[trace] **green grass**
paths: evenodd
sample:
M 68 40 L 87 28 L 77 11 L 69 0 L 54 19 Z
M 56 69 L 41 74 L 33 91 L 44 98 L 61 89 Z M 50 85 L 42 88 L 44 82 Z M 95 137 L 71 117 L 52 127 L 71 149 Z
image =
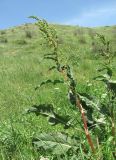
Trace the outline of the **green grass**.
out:
M 0 149 L 0 160 L 34 160 L 39 158 L 40 154 L 36 152 L 32 146 L 31 141 L 33 136 L 41 132 L 64 131 L 63 127 L 59 125 L 54 127 L 50 126 L 43 117 L 36 117 L 33 115 L 28 115 L 24 114 L 26 109 L 32 106 L 33 104 L 48 103 L 48 102 L 54 104 L 56 111 L 65 115 L 72 112 L 71 107 L 72 107 L 67 101 L 67 96 L 66 98 L 67 91 L 65 85 L 59 86 L 61 85 L 45 87 L 47 86 L 42 87 L 41 91 L 35 91 L 34 88 L 42 81 L 50 78 L 51 77 L 57 78 L 58 77 L 60 78 L 58 74 L 54 72 L 48 73 L 47 70 L 48 66 L 51 66 L 51 62 L 47 60 L 43 60 L 43 54 L 51 52 L 45 44 L 42 43 L 46 41 L 44 41 L 36 26 L 31 24 L 21 26 L 10 29 L 4 31 L 4 34 L 0 33 L 0 39 L 7 39 L 8 42 L 0 41 Z M 92 78 L 97 75 L 96 67 L 97 69 L 101 62 L 105 61 L 104 58 L 99 57 L 97 53 L 92 52 L 92 40 L 89 34 L 89 28 L 82 28 L 83 33 L 77 32 L 80 28 L 78 27 L 54 25 L 58 33 L 59 39 L 59 55 L 62 62 L 70 64 L 78 84 L 78 90 L 80 91 L 87 90 L 86 84 L 89 80 L 93 84 Z M 114 30 L 116 33 L 116 25 L 111 27 L 107 27 L 93 28 L 93 31 L 99 33 L 105 34 L 107 38 L 111 40 L 113 50 L 116 50 L 115 41 L 116 43 L 116 37 L 113 36 Z M 112 65 L 114 69 L 114 80 L 116 77 L 116 69 L 115 62 L 116 58 L 113 58 Z M 96 85 L 94 84 L 93 88 L 89 89 L 89 92 L 95 95 L 96 93 L 95 89 Z M 26 31 L 30 31 L 32 37 L 28 38 L 26 35 Z M 107 155 L 110 154 L 110 149 L 106 147 L 103 152 L 107 152 Z M 85 40 L 85 43 L 81 43 L 79 39 L 82 35 Z M 104 89 L 101 83 L 98 88 L 99 92 Z M 72 134 L 73 130 L 70 129 L 66 132 Z M 113 158 L 109 155 L 109 160 Z M 78 135 L 82 135 L 79 132 Z M 58 89 L 54 89 L 57 87 Z M 99 160 L 99 154 L 98 157 Z

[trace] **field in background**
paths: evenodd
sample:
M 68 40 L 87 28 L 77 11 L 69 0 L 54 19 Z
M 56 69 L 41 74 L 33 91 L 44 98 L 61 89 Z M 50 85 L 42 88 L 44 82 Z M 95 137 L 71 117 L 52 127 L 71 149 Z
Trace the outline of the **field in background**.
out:
M 35 134 L 43 132 L 50 132 L 54 130 L 63 132 L 63 127 L 59 125 L 54 127 L 49 126 L 47 122 L 41 117 L 37 117 L 30 115 L 25 115 L 25 110 L 34 104 L 46 103 L 51 102 L 55 107 L 56 111 L 65 115 L 72 112 L 70 103 L 67 103 L 66 93 L 67 94 L 65 85 L 60 88 L 60 85 L 45 87 L 47 86 L 42 87 L 41 91 L 35 91 L 34 88 L 44 80 L 49 79 L 49 77 L 54 77 L 58 78 L 58 74 L 51 72 L 48 73 L 47 68 L 52 64 L 47 60 L 43 60 L 43 54 L 50 52 L 42 36 L 35 25 L 29 24 L 24 25 L 6 30 L 0 30 L 0 143 L 0 160 L 4 159 L 5 160 L 9 159 L 18 160 L 35 160 L 39 155 L 34 150 L 31 143 L 32 138 Z M 96 89 L 96 84 L 97 82 L 93 82 L 92 78 L 96 76 L 97 72 L 96 70 L 99 66 L 101 62 L 105 61 L 104 57 L 99 56 L 99 54 L 101 47 L 95 34 L 96 32 L 105 35 L 111 42 L 113 51 L 116 51 L 116 26 L 109 27 L 89 28 L 84 28 L 76 26 L 74 27 L 70 26 L 54 25 L 58 33 L 59 39 L 59 52 L 61 61 L 70 64 L 72 70 L 74 74 L 77 81 L 79 91 L 87 91 L 99 97 L 101 92 L 104 90 L 102 83 L 99 84 L 99 88 Z M 113 59 L 112 64 L 114 71 L 114 80 L 116 77 L 116 58 Z M 70 129 L 66 131 L 71 134 L 74 132 Z M 6 143 L 2 144 L 3 140 Z M 93 85 L 90 87 L 91 83 Z

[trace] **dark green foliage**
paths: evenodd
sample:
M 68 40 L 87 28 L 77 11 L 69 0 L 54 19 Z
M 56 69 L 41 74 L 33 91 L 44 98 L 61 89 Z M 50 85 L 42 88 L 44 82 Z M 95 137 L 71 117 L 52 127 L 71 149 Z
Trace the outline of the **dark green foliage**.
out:
M 27 44 L 27 41 L 22 39 L 18 40 L 15 41 L 16 44 L 23 45 Z
M 112 93 L 116 94 L 116 81 L 109 79 L 109 76 L 105 75 L 101 75 L 94 78 L 94 79 L 99 81 L 103 81 L 105 83 L 108 90 L 109 91 L 114 92 Z
M 28 111 L 27 109 L 27 113 L 34 113 L 37 115 L 35 116 L 41 115 L 47 117 L 48 121 L 51 125 L 56 125 L 60 123 L 60 124 L 64 125 L 64 127 L 65 129 L 70 127 L 71 126 L 70 119 L 71 121 L 70 116 L 61 116 L 54 112 L 53 105 L 51 104 L 41 104 L 37 106 L 37 105 L 32 106 Z
M 76 29 L 73 33 L 73 35 L 77 37 L 78 38 L 78 42 L 81 44 L 86 44 L 86 40 L 84 35 L 84 31 L 83 28 L 80 28 Z
M 115 134 L 115 114 L 116 98 L 116 81 L 114 80 L 112 80 L 113 72 L 111 64 L 111 61 L 114 55 L 114 54 L 111 49 L 110 41 L 107 41 L 105 37 L 102 35 L 97 34 L 100 39 L 100 40 L 103 45 L 105 49 L 105 51 L 102 50 L 101 53 L 102 53 L 101 55 L 106 58 L 106 62 L 105 62 L 102 64 L 100 69 L 98 69 L 98 72 L 101 74 L 99 75 L 93 79 L 100 81 L 101 81 L 105 84 L 106 88 L 106 93 L 105 91 L 106 99 L 105 97 L 104 102 L 101 102 L 102 104 L 101 110 L 104 115 L 107 122 L 107 128 L 108 126 L 111 130 L 111 134 L 113 138 L 112 139 L 112 144 L 115 148 L 116 141 Z M 105 128 L 104 127 L 104 132 L 106 133 L 109 131 Z M 105 75 L 104 73 L 105 71 Z M 105 111 L 104 109 L 105 107 Z M 115 158 L 115 155 L 114 156 Z
M 100 55 L 104 57 L 107 57 L 105 58 L 111 60 L 114 55 L 115 54 L 113 50 L 112 51 L 111 42 L 108 40 L 107 40 L 105 36 L 100 34 L 96 33 L 96 37 L 93 39 L 92 44 L 92 53 L 93 51 L 94 55 L 98 55 L 99 56 Z
M 53 105 L 51 104 L 40 104 L 39 106 L 35 105 L 31 107 L 31 108 L 27 110 L 27 113 L 35 113 L 37 117 L 40 113 L 42 115 L 49 116 L 50 113 L 53 113 Z
M 73 34 L 75 36 L 80 37 L 78 36 L 83 36 L 84 35 L 84 31 L 82 27 L 81 29 L 80 27 L 74 31 Z
M 112 68 L 110 64 L 113 56 L 115 55 L 113 54 L 115 53 L 111 52 L 110 41 L 107 41 L 105 37 L 102 35 L 97 34 L 103 44 L 106 48 L 105 52 L 101 51 L 103 54 L 101 55 L 105 57 L 106 58 L 107 58 L 105 63 L 103 64 L 102 65 L 100 69 L 98 69 L 98 72 L 103 73 L 101 72 L 106 71 L 106 74 L 104 74 L 104 73 L 94 78 L 94 79 L 102 81 L 106 84 L 107 90 L 113 92 L 115 95 L 116 93 L 116 81 L 115 81 L 111 79 L 113 75 L 113 73 Z
M 88 29 L 88 33 L 92 40 L 96 39 L 95 38 L 96 33 L 95 32 L 93 29 Z
M 14 29 L 11 30 L 13 34 L 15 31 L 15 29 Z
M 79 40 L 78 40 L 80 44 L 86 44 L 86 40 L 84 36 L 79 36 Z
M 92 50 L 91 48 L 93 54 L 94 54 L 95 57 L 99 52 L 100 48 L 98 43 L 96 41 L 92 41 L 91 46 L 92 46 Z
M 33 36 L 33 33 L 31 31 L 27 30 L 25 32 L 26 38 L 30 38 L 30 40 Z
M 0 37 L 0 43 L 7 43 L 8 41 L 8 39 L 4 37 Z
M 0 30 L 1 35 L 3 35 L 7 33 L 5 32 L 7 31 L 3 30 L 1 32 Z
M 97 35 L 101 43 L 102 44 L 100 49 L 99 50 L 100 54 L 105 57 L 109 60 L 111 60 L 114 55 L 114 54 L 111 48 L 111 42 L 105 38 L 105 36 L 97 33 Z
M 101 72 L 105 70 L 107 71 L 107 75 L 109 76 L 110 79 L 112 77 L 112 73 L 113 73 L 111 68 L 109 66 L 105 65 L 101 68 L 97 70 L 100 72 Z

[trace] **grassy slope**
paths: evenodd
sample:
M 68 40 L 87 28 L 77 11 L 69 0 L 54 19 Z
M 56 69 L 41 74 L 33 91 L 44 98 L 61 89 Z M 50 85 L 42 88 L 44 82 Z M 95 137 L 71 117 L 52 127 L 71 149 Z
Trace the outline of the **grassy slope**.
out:
M 66 102 L 66 90 L 65 86 L 64 86 L 58 90 L 55 90 L 55 86 L 51 87 L 44 87 L 39 91 L 35 92 L 34 87 L 38 85 L 42 81 L 48 79 L 51 77 L 59 77 L 58 73 L 49 73 L 48 75 L 47 68 L 51 65 L 51 61 L 43 61 L 43 53 L 49 53 L 50 51 L 45 44 L 42 43 L 46 41 L 44 41 L 36 26 L 28 24 L 23 26 L 16 27 L 5 31 L 5 33 L 1 33 L 0 38 L 0 122 L 0 138 L 4 139 L 7 135 L 8 139 L 5 143 L 7 149 L 2 149 L 0 153 L 0 158 L 6 160 L 5 154 L 9 154 L 13 152 L 12 159 L 35 159 L 36 155 L 31 146 L 31 137 L 38 132 L 48 131 L 59 130 L 63 131 L 63 128 L 60 126 L 53 127 L 53 128 L 49 126 L 44 119 L 40 117 L 36 118 L 32 115 L 24 115 L 25 109 L 27 109 L 34 104 L 45 103 L 49 102 L 55 104 L 57 112 L 62 112 L 62 114 L 67 114 L 72 111 L 69 106 L 70 104 Z M 71 65 L 76 79 L 78 83 L 78 90 L 82 91 L 87 89 L 86 87 L 87 81 L 91 81 L 93 77 L 97 74 L 96 69 L 100 64 L 103 59 L 97 56 L 95 57 L 96 52 L 92 53 L 92 47 L 91 43 L 93 41 L 89 35 L 89 29 L 87 28 L 80 29 L 79 27 L 65 26 L 56 25 L 55 27 L 57 30 L 59 36 L 59 40 L 60 52 L 61 61 L 67 63 Z M 112 41 L 113 50 L 116 50 L 115 41 L 116 43 L 116 26 L 112 27 L 93 28 L 93 31 L 104 34 Z M 25 37 L 27 31 L 31 32 L 32 38 Z M 115 64 L 115 58 L 112 63 L 115 71 L 116 71 Z M 84 38 L 85 43 L 78 41 Z M 16 150 L 12 151 L 15 145 L 17 146 Z M 99 90 L 103 90 L 100 85 Z M 6 41 L 1 41 L 6 38 Z M 90 89 L 91 94 L 93 89 Z M 61 92 L 63 88 L 64 92 Z M 95 90 L 93 94 L 96 94 Z M 66 132 L 72 132 L 71 130 Z

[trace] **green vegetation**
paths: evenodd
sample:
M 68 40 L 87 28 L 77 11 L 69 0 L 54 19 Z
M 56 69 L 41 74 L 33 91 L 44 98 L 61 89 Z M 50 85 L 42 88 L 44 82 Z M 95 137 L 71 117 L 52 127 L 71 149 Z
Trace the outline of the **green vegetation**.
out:
M 45 21 L 41 21 L 39 28 L 35 25 L 29 24 L 4 31 L 4 35 L 1 30 L 0 39 L 7 39 L 7 43 L 0 41 L 0 94 L 0 160 L 31 160 L 40 159 L 40 157 L 46 157 L 49 159 L 73 159 L 71 160 L 82 159 L 110 160 L 114 159 L 115 149 L 114 145 L 115 138 L 113 125 L 115 121 L 115 106 L 116 102 L 115 100 L 116 88 L 115 90 L 116 68 L 115 63 L 116 59 L 115 55 L 116 48 L 115 44 L 116 40 L 114 33 L 116 26 L 111 27 L 93 28 L 85 28 L 68 26 L 54 25 L 48 25 Z M 71 99 L 67 97 L 67 93 L 72 86 L 75 90 L 73 93 L 73 99 L 77 93 L 77 95 L 86 113 L 89 132 L 94 146 L 95 153 L 93 154 L 89 143 L 88 143 L 81 118 L 81 113 L 78 108 L 75 108 L 75 103 L 70 103 Z M 51 33 L 52 38 L 51 40 L 48 33 Z M 76 83 L 76 85 L 72 84 L 73 79 Z M 33 112 L 37 114 L 25 114 Z M 55 58 L 51 56 L 51 52 Z M 70 65 L 70 69 L 66 67 Z M 44 25 L 47 26 L 47 31 Z M 41 30 L 43 34 L 38 31 Z M 56 28 L 56 32 L 54 29 L 51 28 Z M 48 125 L 48 123 L 53 125 Z M 46 120 L 47 117 L 48 122 Z

